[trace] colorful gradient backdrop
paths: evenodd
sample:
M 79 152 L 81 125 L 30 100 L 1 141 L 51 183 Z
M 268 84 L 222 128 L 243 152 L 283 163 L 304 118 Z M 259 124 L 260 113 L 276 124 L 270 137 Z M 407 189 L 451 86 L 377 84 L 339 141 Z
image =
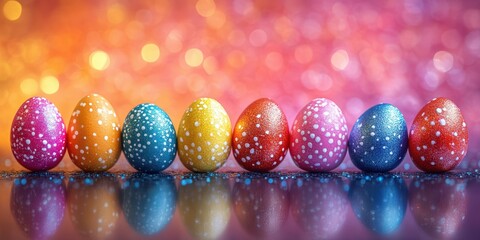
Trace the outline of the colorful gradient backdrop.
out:
M 65 1 L 1 0 L 0 39 L 0 169 L 22 169 L 11 156 L 9 139 L 10 127 L 14 114 L 23 101 L 32 96 L 44 96 L 54 102 L 68 123 L 71 112 L 81 97 L 93 92 L 101 94 L 111 102 L 122 121 L 130 109 L 142 102 L 153 102 L 168 112 L 177 127 L 184 110 L 198 97 L 213 97 L 223 104 L 234 123 L 243 109 L 259 97 L 270 97 L 282 106 L 291 124 L 298 110 L 315 97 L 325 97 L 334 100 L 344 112 L 350 126 L 368 107 L 381 102 L 388 102 L 397 106 L 404 114 L 409 126 L 417 112 L 431 97 L 444 96 L 455 101 L 465 116 L 470 132 L 469 153 L 459 169 L 477 168 L 480 163 L 478 147 L 480 138 L 480 1 L 421 1 L 417 0 L 360 2 L 352 0 L 340 1 L 251 1 L 245 0 L 223 1 L 202 0 L 196 1 L 104 1 L 82 0 Z M 67 155 L 58 170 L 76 170 Z M 297 170 L 289 157 L 277 170 Z M 131 170 L 123 155 L 114 170 Z M 397 170 L 416 170 L 408 157 Z M 238 168 L 232 155 L 223 170 L 234 170 Z M 348 157 L 339 170 L 354 169 Z M 170 169 L 184 169 L 177 158 Z

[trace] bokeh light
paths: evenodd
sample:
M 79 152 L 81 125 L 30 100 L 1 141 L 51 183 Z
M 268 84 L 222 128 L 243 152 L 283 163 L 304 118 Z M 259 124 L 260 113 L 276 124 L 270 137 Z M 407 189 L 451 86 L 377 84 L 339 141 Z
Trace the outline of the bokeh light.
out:
M 210 17 L 213 15 L 214 15 L 216 8 L 215 2 L 212 0 L 198 0 L 195 6 L 198 13 L 200 15 L 204 17 Z
M 333 67 L 337 70 L 345 70 L 349 63 L 349 58 L 348 53 L 344 50 L 338 50 L 336 51 L 335 51 L 331 58 L 331 63 Z
M 37 93 L 38 89 L 38 84 L 36 80 L 31 78 L 27 78 L 23 80 L 22 81 L 20 84 L 20 88 L 22 92 L 23 93 L 28 96 L 31 96 Z
M 141 52 L 142 59 L 146 62 L 152 63 L 157 61 L 159 59 L 160 55 L 160 50 L 158 46 L 156 44 L 152 43 L 148 43 L 143 46 Z
M 469 151 L 460 169 L 480 167 L 480 152 L 477 147 L 480 142 L 480 71 L 480 1 L 385 1 L 374 3 L 348 0 L 328 1 L 242 1 L 188 0 L 184 2 L 139 0 L 134 2 L 113 0 L 105 2 L 72 0 L 67 2 L 5 0 L 0 3 L 3 11 L 0 21 L 0 106 L 5 117 L 0 119 L 0 166 L 10 158 L 10 168 L 20 168 L 11 155 L 8 133 L 12 119 L 19 106 L 30 96 L 44 96 L 57 105 L 67 123 L 77 101 L 85 95 L 95 92 L 107 98 L 115 109 L 121 122 L 132 108 L 142 102 L 155 103 L 167 112 L 177 127 L 186 107 L 198 97 L 211 97 L 223 104 L 233 123 L 248 104 L 261 97 L 271 98 L 281 106 L 291 124 L 298 111 L 313 98 L 324 97 L 335 101 L 342 110 L 350 127 L 365 110 L 375 104 L 386 101 L 401 109 L 409 126 L 420 108 L 432 98 L 440 96 L 451 98 L 462 110 L 470 132 Z M 278 169 L 297 169 L 288 155 Z M 408 157 L 397 170 L 416 170 Z M 223 170 L 227 171 L 238 166 L 231 156 Z M 338 170 L 354 169 L 348 157 Z M 58 168 L 75 169 L 67 157 Z M 128 169 L 128 164 L 122 156 L 116 169 Z M 183 169 L 177 158 L 170 169 Z
M 54 76 L 46 76 L 41 79 L 40 86 L 41 90 L 46 94 L 52 94 L 56 93 L 59 89 L 59 83 L 58 79 Z
M 95 69 L 101 71 L 107 69 L 110 64 L 110 58 L 108 54 L 106 52 L 102 51 L 95 51 L 90 54 L 89 59 L 90 66 Z
M 190 48 L 192 49 L 188 49 L 185 54 L 185 63 L 191 67 L 197 67 L 201 65 L 203 61 L 203 53 L 200 49 L 196 48 Z
M 6 1 L 3 7 L 3 11 L 5 18 L 11 21 L 15 21 L 19 19 L 21 17 L 22 13 L 22 6 L 18 1 L 12 0 L 8 0 L 10 1 Z
M 439 52 L 435 53 L 433 60 L 433 63 L 436 69 L 441 72 L 448 72 L 453 66 L 454 59 L 452 55 L 448 52 L 446 51 L 437 51 Z

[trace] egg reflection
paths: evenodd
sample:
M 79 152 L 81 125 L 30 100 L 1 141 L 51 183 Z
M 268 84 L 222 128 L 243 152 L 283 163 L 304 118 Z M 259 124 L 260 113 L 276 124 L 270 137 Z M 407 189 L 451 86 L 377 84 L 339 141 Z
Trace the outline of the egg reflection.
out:
M 466 211 L 466 202 L 465 183 L 463 180 L 447 178 L 441 178 L 414 180 L 410 185 L 410 194 L 409 198 L 410 208 L 416 222 L 425 232 L 436 238 L 445 238 L 452 237 L 460 226 L 465 217 Z
M 361 175 L 351 181 L 349 193 L 349 199 L 353 210 L 358 219 L 369 229 L 374 232 L 381 234 L 389 234 L 395 231 L 401 224 L 404 218 L 407 205 L 407 188 L 403 178 L 392 175 Z
M 279 178 L 273 178 L 257 177 L 248 174 L 237 179 L 232 193 L 233 207 L 236 215 L 239 221 L 245 230 L 251 234 L 257 236 L 265 236 L 273 234 L 281 229 L 287 219 L 289 207 L 288 191 L 286 181 Z
M 325 238 L 332 238 L 338 233 L 346 221 L 348 200 L 346 194 L 343 190 L 343 182 L 340 178 L 334 177 L 330 178 L 314 177 L 307 177 L 303 178 L 299 178 L 293 183 L 291 191 L 291 198 L 292 216 L 299 227 L 312 239 Z
M 118 199 L 120 193 L 119 186 L 115 178 L 112 175 L 84 174 L 77 176 L 71 177 L 68 187 L 67 192 L 69 213 L 74 226 L 79 233 L 88 238 L 103 238 L 112 233 L 120 214 L 120 206 Z
M 179 197 L 178 206 L 180 215 L 184 225 L 195 239 L 215 239 L 219 238 L 226 228 L 230 218 L 230 198 L 229 193 L 228 178 L 224 178 L 219 175 L 190 175 L 181 180 L 179 190 Z
M 138 232 L 144 235 L 152 235 L 159 232 L 166 227 L 171 220 L 175 211 L 177 194 L 175 184 L 172 176 L 168 175 L 155 175 L 135 174 L 123 184 L 123 197 L 122 208 L 128 223 Z
M 25 175 L 15 179 L 12 186 L 11 199 L 10 207 L 13 215 L 21 229 L 26 233 L 29 238 L 38 239 L 47 239 L 54 235 L 63 219 L 66 202 L 66 192 L 65 185 L 63 181 L 63 176 L 59 175 Z

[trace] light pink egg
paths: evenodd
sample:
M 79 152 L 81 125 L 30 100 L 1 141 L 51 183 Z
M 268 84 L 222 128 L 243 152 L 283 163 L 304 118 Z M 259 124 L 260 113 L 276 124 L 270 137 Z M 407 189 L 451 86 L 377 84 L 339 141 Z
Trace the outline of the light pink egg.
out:
M 345 118 L 341 110 L 333 101 L 323 98 L 318 98 L 313 100 L 300 110 L 296 117 L 291 131 L 290 148 L 290 153 L 296 165 L 303 170 L 314 172 L 320 172 L 333 170 L 341 164 L 346 154 L 348 135 L 348 129 Z

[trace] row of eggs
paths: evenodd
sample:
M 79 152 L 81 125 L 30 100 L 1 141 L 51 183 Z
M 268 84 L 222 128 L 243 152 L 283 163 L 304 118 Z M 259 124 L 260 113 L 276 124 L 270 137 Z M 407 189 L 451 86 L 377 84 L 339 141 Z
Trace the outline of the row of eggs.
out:
M 84 171 L 106 171 L 116 163 L 123 149 L 126 159 L 137 170 L 143 172 L 160 172 L 167 168 L 175 159 L 177 152 L 183 165 L 193 172 L 213 172 L 223 165 L 232 151 L 234 157 L 242 168 L 250 171 L 265 172 L 272 170 L 282 162 L 289 149 L 293 160 L 298 167 L 306 171 L 317 172 L 331 171 L 340 165 L 348 151 L 355 166 L 364 171 L 373 172 L 387 172 L 398 166 L 404 158 L 408 149 L 415 165 L 425 172 L 443 172 L 451 170 L 459 164 L 466 154 L 468 142 L 468 134 L 465 121 L 459 109 L 451 100 L 444 98 L 435 98 L 425 105 L 416 116 L 409 133 L 403 116 L 399 109 L 390 104 L 375 105 L 360 116 L 349 134 L 345 118 L 341 110 L 333 101 L 323 98 L 315 99 L 302 108 L 296 117 L 290 132 L 285 114 L 277 104 L 269 99 L 263 98 L 255 101 L 243 111 L 232 130 L 230 119 L 220 103 L 210 98 L 201 98 L 193 102 L 186 110 L 176 132 L 170 117 L 160 108 L 153 104 L 140 104 L 129 112 L 122 127 L 111 104 L 99 94 L 92 94 L 81 99 L 75 107 L 67 127 L 54 104 L 44 98 L 34 97 L 27 100 L 16 113 L 11 127 L 11 146 L 14 156 L 21 165 L 32 171 L 46 171 L 58 165 L 67 150 L 74 164 Z

